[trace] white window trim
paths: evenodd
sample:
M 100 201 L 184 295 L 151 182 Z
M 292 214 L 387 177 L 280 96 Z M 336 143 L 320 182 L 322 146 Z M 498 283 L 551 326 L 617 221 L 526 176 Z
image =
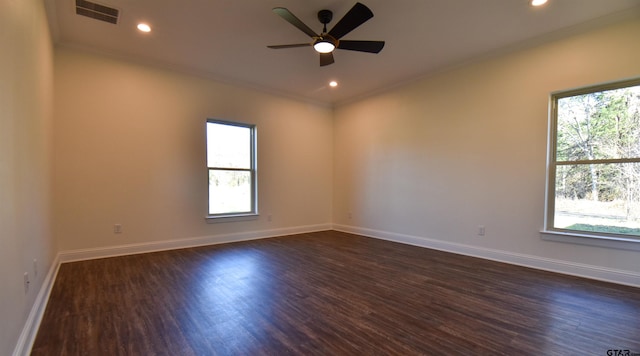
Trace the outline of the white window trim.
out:
M 217 119 L 207 119 L 205 125 L 208 123 L 212 123 L 237 126 L 251 129 L 251 175 L 252 195 L 251 204 L 252 210 L 248 212 L 215 214 L 208 214 L 204 217 L 207 223 L 212 223 L 235 222 L 256 220 L 259 218 L 258 207 L 258 189 L 257 184 L 258 180 L 257 159 L 257 127 L 255 124 L 251 124 L 234 121 L 221 120 Z M 207 163 L 207 182 L 210 168 Z M 209 203 L 207 203 L 207 211 L 209 208 Z M 205 135 L 205 147 L 207 143 Z M 207 183 L 207 193 L 209 188 Z
M 559 164 L 555 163 L 556 149 L 557 111 L 557 99 L 598 91 L 602 91 L 640 85 L 640 78 L 629 79 L 611 82 L 568 90 L 559 91 L 551 93 L 549 100 L 548 127 L 547 170 L 545 201 L 545 215 L 544 228 L 540 232 L 543 240 L 619 249 L 640 251 L 640 238 L 622 234 L 595 233 L 554 228 L 553 224 L 555 208 L 555 167 Z M 600 161 L 625 162 L 637 162 L 638 158 L 628 159 L 602 160 Z
M 210 215 L 204 216 L 208 224 L 215 223 L 237 222 L 257 220 L 259 219 L 259 213 L 253 214 L 241 214 L 219 215 Z
M 566 232 L 551 230 L 540 230 L 542 240 L 591 246 L 616 249 L 640 251 L 640 244 L 637 239 L 629 238 L 624 238 L 610 237 L 599 235 L 582 234 L 577 232 Z

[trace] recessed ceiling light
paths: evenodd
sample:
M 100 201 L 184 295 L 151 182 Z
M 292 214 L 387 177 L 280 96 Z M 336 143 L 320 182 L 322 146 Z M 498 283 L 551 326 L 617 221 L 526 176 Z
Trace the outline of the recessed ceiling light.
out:
M 330 81 L 329 84 L 330 87 L 337 87 L 338 85 L 337 81 Z
M 144 23 L 141 23 L 137 25 L 138 30 L 142 31 L 143 32 L 150 32 L 151 30 L 150 26 L 149 25 Z
M 547 3 L 549 1 L 547 0 L 530 0 L 529 2 L 531 6 L 532 6 L 536 7 L 541 6 Z

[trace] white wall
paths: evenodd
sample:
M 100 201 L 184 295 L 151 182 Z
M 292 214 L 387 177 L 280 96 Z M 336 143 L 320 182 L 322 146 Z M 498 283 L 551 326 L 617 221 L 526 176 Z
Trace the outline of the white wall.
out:
M 336 108 L 334 129 L 334 223 L 340 229 L 427 245 L 440 245 L 468 251 L 502 251 L 504 256 L 524 256 L 636 273 L 635 282 L 639 281 L 638 252 L 544 241 L 539 232 L 543 228 L 546 166 L 548 103 L 550 92 L 640 75 L 640 21 L 636 19 L 579 34 L 536 47 L 503 55 L 447 71 L 379 95 Z M 486 225 L 486 237 L 477 237 L 478 225 Z
M 13 352 L 46 275 L 52 264 L 55 251 L 50 231 L 50 156 L 52 105 L 53 59 L 52 49 L 42 0 L 0 0 L 0 319 L 0 355 L 9 355 Z M 31 283 L 26 295 L 23 286 L 23 272 L 29 272 Z M 32 263 L 35 258 L 38 262 L 38 272 L 37 277 Z
M 55 55 L 56 84 L 54 134 L 54 206 L 55 236 L 62 251 L 103 248 L 131 244 L 143 244 L 257 231 L 274 233 L 312 226 L 330 226 L 332 201 L 332 109 L 287 99 L 174 72 L 67 49 L 58 48 Z M 260 218 L 255 221 L 207 224 L 204 218 L 207 212 L 207 174 L 205 156 L 205 122 L 208 117 L 258 124 L 258 173 Z M 114 223 L 122 224 L 123 234 L 113 234 Z

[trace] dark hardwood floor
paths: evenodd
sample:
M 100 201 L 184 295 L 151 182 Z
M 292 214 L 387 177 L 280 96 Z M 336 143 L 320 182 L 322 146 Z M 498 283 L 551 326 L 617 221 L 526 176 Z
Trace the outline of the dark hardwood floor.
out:
M 413 355 L 607 355 L 610 349 L 629 350 L 629 354 L 640 353 L 640 289 L 567 276 L 337 232 L 331 231 L 229 244 L 70 263 L 61 266 L 32 351 L 33 355 Z

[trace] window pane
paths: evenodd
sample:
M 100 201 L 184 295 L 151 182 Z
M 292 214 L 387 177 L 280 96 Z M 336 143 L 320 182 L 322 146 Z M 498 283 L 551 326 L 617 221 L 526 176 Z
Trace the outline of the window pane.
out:
M 251 127 L 238 126 L 207 122 L 207 155 L 208 167 L 225 168 L 232 168 L 251 169 Z
M 209 170 L 209 214 L 223 214 L 234 213 L 251 212 L 252 208 L 251 204 L 252 200 L 251 191 L 251 173 L 246 171 L 229 171 Z
M 640 163 L 625 163 L 621 164 L 598 164 L 558 165 L 556 171 L 556 181 L 554 227 L 571 230 L 634 235 L 640 235 Z
M 597 92 L 558 99 L 557 116 L 557 161 L 566 161 L 625 158 L 640 157 L 640 85 L 626 88 Z

